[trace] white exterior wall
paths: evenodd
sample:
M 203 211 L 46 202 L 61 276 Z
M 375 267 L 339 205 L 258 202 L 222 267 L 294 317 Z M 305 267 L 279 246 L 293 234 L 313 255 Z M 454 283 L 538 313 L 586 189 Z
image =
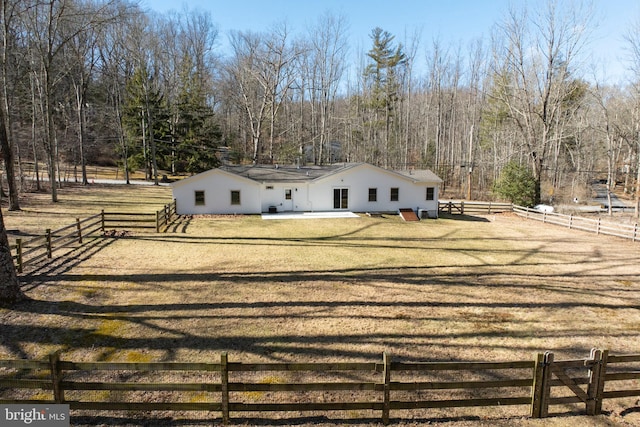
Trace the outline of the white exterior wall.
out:
M 413 183 L 410 179 L 395 173 L 364 164 L 335 175 L 313 182 L 313 195 L 312 200 L 313 210 L 320 211 L 334 210 L 333 190 L 337 188 L 348 188 L 348 205 L 347 210 L 358 212 L 396 212 L 401 208 L 424 209 L 437 216 L 438 183 Z M 369 188 L 377 188 L 377 202 L 368 202 Z M 434 201 L 426 201 L 426 187 L 434 187 Z M 399 188 L 399 201 L 390 201 L 391 188 Z
M 311 211 L 312 209 L 309 200 L 308 183 L 261 183 L 262 207 L 262 212 L 268 212 L 271 206 L 275 206 L 278 212 L 299 211 Z M 291 200 L 285 200 L 285 193 L 287 189 L 291 189 Z
M 269 211 L 270 206 L 275 206 L 278 212 L 295 211 L 334 211 L 334 188 L 348 188 L 348 205 L 346 210 L 357 212 L 396 212 L 401 208 L 410 208 L 416 210 L 426 210 L 432 218 L 437 216 L 439 183 L 414 182 L 408 177 L 367 164 L 361 164 L 336 174 L 308 182 L 268 183 L 261 183 L 218 169 L 214 169 L 172 184 L 173 196 L 177 203 L 178 214 L 257 214 Z M 205 206 L 195 206 L 195 191 L 205 191 Z M 231 205 L 231 190 L 240 190 L 240 205 Z M 377 202 L 368 202 L 369 188 L 377 188 Z M 399 188 L 399 200 L 391 202 L 390 197 L 391 188 Z M 434 200 L 426 201 L 426 187 L 434 187 Z M 285 198 L 285 189 L 291 189 L 292 197 L 290 201 Z
M 178 214 L 254 214 L 261 213 L 260 194 L 260 185 L 251 181 L 220 170 L 211 170 L 174 184 L 172 190 L 173 196 L 176 201 Z M 205 206 L 195 206 L 195 191 L 205 191 Z M 231 205 L 231 190 L 240 190 L 240 205 Z

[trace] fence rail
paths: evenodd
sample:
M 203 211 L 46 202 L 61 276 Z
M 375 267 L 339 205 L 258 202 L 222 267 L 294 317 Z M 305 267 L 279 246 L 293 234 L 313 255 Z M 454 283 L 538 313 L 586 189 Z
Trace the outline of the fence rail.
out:
M 15 252 L 13 258 L 18 272 L 22 273 L 25 266 L 33 262 L 43 259 L 52 259 L 55 251 L 63 248 L 67 248 L 76 244 L 81 245 L 84 237 L 89 236 L 102 229 L 102 223 L 100 214 L 80 220 L 76 218 L 75 223 L 53 231 L 49 229 L 46 230 L 44 235 L 33 237 L 29 239 L 16 238 L 14 245 L 10 245 L 10 249 Z
M 438 206 L 439 212 L 450 214 L 459 214 L 463 215 L 466 214 L 481 213 L 488 214 L 506 212 L 510 212 L 514 209 L 512 203 L 472 201 L 452 200 L 438 200 Z
M 25 266 L 41 260 L 53 258 L 55 251 L 61 249 L 83 244 L 83 238 L 94 236 L 99 232 L 103 234 L 106 229 L 146 229 L 158 232 L 162 230 L 166 232 L 173 219 L 177 216 L 175 199 L 172 203 L 166 205 L 160 210 L 152 214 L 142 213 L 107 212 L 103 210 L 98 214 L 82 219 L 76 218 L 74 223 L 55 230 L 46 229 L 44 234 L 27 239 L 16 238 L 15 244 L 10 245 L 17 271 L 23 273 Z
M 48 361 L 0 360 L 0 403 L 68 403 L 73 410 L 188 411 L 218 411 L 223 423 L 229 422 L 231 412 L 340 411 L 364 410 L 378 411 L 383 422 L 388 424 L 391 411 L 434 408 L 486 407 L 511 405 L 526 406 L 528 415 L 534 418 L 547 417 L 551 406 L 571 403 L 584 404 L 584 413 L 591 415 L 601 414 L 603 400 L 639 396 L 640 355 L 608 355 L 608 350 L 594 349 L 586 359 L 556 361 L 552 352 L 536 354 L 534 360 L 497 362 L 427 362 L 415 363 L 395 362 L 385 353 L 381 362 L 317 363 L 248 363 L 230 362 L 226 353 L 221 354 L 219 363 L 184 363 L 176 362 L 140 363 L 76 362 L 60 360 L 58 353 L 50 355 Z M 276 380 L 256 381 L 256 374 L 265 372 L 280 375 Z M 29 396 L 29 390 L 46 390 L 49 397 L 36 399 Z M 281 397 L 274 401 L 276 394 L 288 393 L 284 404 Z M 279 377 L 288 373 L 289 381 Z M 152 403 L 148 393 L 154 393 Z
M 513 212 L 520 216 L 527 219 L 537 220 L 546 223 L 552 224 L 583 231 L 629 239 L 635 242 L 640 240 L 640 229 L 637 223 L 632 225 L 603 220 L 599 218 L 595 219 L 578 216 L 543 212 L 534 209 L 513 205 Z

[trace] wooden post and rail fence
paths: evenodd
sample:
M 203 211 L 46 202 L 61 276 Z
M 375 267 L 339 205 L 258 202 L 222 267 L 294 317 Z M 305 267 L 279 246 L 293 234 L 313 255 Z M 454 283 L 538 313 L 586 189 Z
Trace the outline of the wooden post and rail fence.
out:
M 56 250 L 82 245 L 84 239 L 104 232 L 110 229 L 141 229 L 158 232 L 166 231 L 173 219 L 177 216 L 175 200 L 169 204 L 165 205 L 162 209 L 152 214 L 142 213 L 107 212 L 103 210 L 98 214 L 82 219 L 76 218 L 74 223 L 56 230 L 47 229 L 43 235 L 35 236 L 27 239 L 17 238 L 14 245 L 10 246 L 18 273 L 22 273 L 28 264 L 51 258 Z
M 507 203 L 466 201 L 460 200 L 440 200 L 438 206 L 439 212 L 454 215 L 493 214 L 505 212 L 512 212 L 523 218 L 561 226 L 571 229 L 618 237 L 635 241 L 640 241 L 640 227 L 638 223 L 630 224 L 604 220 L 600 218 L 592 218 L 576 215 L 569 215 L 552 212 L 548 212 Z
M 409 362 L 393 361 L 390 355 L 384 354 L 381 362 L 281 363 L 247 363 L 230 361 L 226 353 L 221 354 L 219 363 L 150 362 L 146 363 L 106 362 L 76 362 L 61 360 L 57 352 L 45 360 L 0 360 L 0 403 L 66 403 L 73 410 L 182 411 L 202 411 L 217 412 L 222 423 L 228 423 L 232 413 L 254 412 L 265 418 L 267 412 L 317 412 L 350 411 L 350 419 L 355 412 L 361 417 L 371 417 L 358 411 L 374 411 L 384 424 L 388 423 L 394 411 L 445 408 L 519 406 L 523 409 L 514 411 L 515 416 L 543 418 L 554 414 L 553 406 L 575 404 L 570 410 L 575 414 L 597 415 L 601 413 L 603 401 L 618 398 L 634 398 L 640 396 L 640 355 L 610 355 L 608 350 L 593 349 L 589 357 L 575 360 L 555 360 L 552 352 L 536 354 L 533 360 L 494 362 Z

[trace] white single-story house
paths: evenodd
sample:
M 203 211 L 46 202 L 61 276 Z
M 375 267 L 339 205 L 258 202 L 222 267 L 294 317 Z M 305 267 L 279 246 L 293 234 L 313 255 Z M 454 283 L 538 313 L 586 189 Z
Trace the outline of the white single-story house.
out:
M 437 217 L 438 207 L 438 191 L 442 180 L 429 170 L 390 171 L 367 163 L 347 163 L 325 166 L 286 167 L 275 165 L 249 165 L 239 166 L 225 165 L 173 183 L 172 188 L 173 196 L 176 201 L 178 214 L 252 214 L 284 212 L 351 211 L 356 212 L 396 212 L 400 209 L 412 208 L 421 217 Z

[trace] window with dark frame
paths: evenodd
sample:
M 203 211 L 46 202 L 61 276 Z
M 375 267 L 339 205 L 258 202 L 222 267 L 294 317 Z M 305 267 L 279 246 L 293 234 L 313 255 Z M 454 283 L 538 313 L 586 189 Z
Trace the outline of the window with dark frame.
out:
M 376 202 L 377 200 L 377 188 L 369 188 L 368 191 L 368 201 L 371 202 Z
M 435 198 L 435 188 L 433 187 L 427 187 L 426 190 L 426 200 L 431 201 L 433 201 Z
M 198 206 L 204 206 L 205 204 L 205 191 L 200 190 L 196 190 L 194 194 L 195 196 L 195 205 Z
M 399 188 L 395 187 L 397 188 L 391 188 L 390 195 L 390 201 L 399 201 Z
M 240 205 L 240 191 L 238 190 L 231 190 L 231 205 Z

